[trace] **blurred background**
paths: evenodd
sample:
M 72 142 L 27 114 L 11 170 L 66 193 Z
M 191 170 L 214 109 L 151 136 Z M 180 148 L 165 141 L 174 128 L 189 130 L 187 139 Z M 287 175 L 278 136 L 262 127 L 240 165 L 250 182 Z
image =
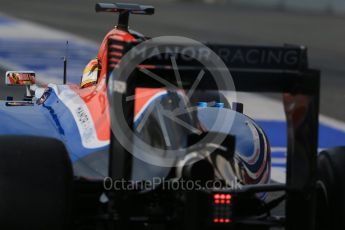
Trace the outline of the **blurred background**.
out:
M 152 37 L 163 35 L 180 35 L 202 41 L 229 43 L 273 45 L 281 45 L 285 43 L 306 45 L 309 49 L 311 67 L 322 69 L 322 86 L 321 109 L 322 113 L 339 120 L 345 120 L 345 76 L 345 0 L 339 0 L 155 0 L 131 0 L 143 4 L 153 4 L 156 8 L 155 16 L 131 16 L 130 23 L 131 28 Z M 96 44 L 102 41 L 104 35 L 116 22 L 116 15 L 110 14 L 95 14 L 94 5 L 97 1 L 91 0 L 29 0 L 0 0 L 1 6 L 1 14 L 37 23 L 56 29 L 77 35 Z M 33 32 L 24 30 L 18 33 L 18 37 L 24 36 Z M 6 36 L 6 30 L 0 29 L 0 39 Z M 9 46 L 5 42 L 0 40 L 0 46 Z M 82 62 L 87 62 L 88 57 L 84 54 Z M 97 51 L 96 47 L 90 50 L 90 54 Z M 63 50 L 63 42 L 58 46 Z M 46 36 L 39 33 L 38 38 Z M 25 46 L 20 50 L 24 53 Z

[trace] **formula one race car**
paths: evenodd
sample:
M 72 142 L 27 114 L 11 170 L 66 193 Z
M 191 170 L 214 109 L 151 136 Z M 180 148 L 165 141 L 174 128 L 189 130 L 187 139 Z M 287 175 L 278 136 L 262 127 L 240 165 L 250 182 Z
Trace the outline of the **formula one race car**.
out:
M 329 163 L 341 154 L 324 153 L 320 163 L 320 178 L 316 184 L 317 129 L 318 121 L 319 72 L 308 69 L 306 48 L 298 46 L 270 47 L 258 47 L 192 43 L 189 39 L 180 41 L 152 39 L 128 29 L 129 14 L 150 15 L 154 13 L 154 7 L 134 4 L 117 4 L 98 3 L 95 11 L 120 13 L 118 25 L 107 34 L 102 43 L 96 59 L 91 60 L 83 71 L 80 85 L 60 85 L 50 84 L 45 88 L 28 86 L 35 83 L 34 72 L 13 71 L 6 73 L 6 84 L 11 85 L 23 85 L 27 87 L 24 101 L 8 100 L 0 103 L 1 124 L 0 129 L 0 182 L 0 225 L 14 229 L 116 229 L 182 229 L 268 229 L 273 226 L 284 226 L 290 229 L 313 229 L 316 223 L 321 227 L 328 226 L 334 216 L 326 213 L 332 208 L 342 210 L 345 206 L 336 204 L 326 192 L 334 190 L 335 182 L 333 168 L 342 169 Z M 225 91 L 235 90 L 229 86 L 236 86 L 236 90 L 251 92 L 284 92 L 289 135 L 287 177 L 287 185 L 270 182 L 270 146 L 264 130 L 252 119 L 243 114 L 243 105 L 235 101 L 230 104 Z M 286 218 L 272 216 L 270 211 L 284 201 L 286 202 Z M 12 76 L 30 77 L 29 81 L 14 81 Z M 268 197 L 270 192 L 279 192 L 280 196 L 273 199 Z M 317 209 L 318 223 L 315 217 L 315 204 L 322 207 Z M 316 196 L 325 202 L 316 203 Z M 335 222 L 340 225 L 341 217 Z M 192 187 L 186 189 L 189 182 Z

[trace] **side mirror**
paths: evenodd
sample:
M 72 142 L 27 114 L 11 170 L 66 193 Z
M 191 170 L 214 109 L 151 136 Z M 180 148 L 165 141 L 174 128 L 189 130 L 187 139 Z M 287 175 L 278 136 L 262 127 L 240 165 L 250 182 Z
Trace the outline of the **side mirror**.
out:
M 27 86 L 34 85 L 36 81 L 36 77 L 35 72 L 31 71 L 7 71 L 6 74 L 6 79 L 5 81 L 6 85 L 13 86 L 18 86 L 22 85 L 23 86 Z

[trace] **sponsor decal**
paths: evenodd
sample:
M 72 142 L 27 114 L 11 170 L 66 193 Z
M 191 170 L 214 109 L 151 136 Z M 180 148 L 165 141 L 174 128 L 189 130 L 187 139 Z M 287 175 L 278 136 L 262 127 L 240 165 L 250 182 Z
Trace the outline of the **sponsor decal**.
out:
M 103 141 L 98 139 L 95 123 L 92 119 L 92 117 L 88 107 L 79 95 L 75 92 L 68 86 L 64 85 L 63 86 L 49 85 L 55 92 L 58 97 L 65 106 L 70 110 L 77 125 L 78 129 L 81 139 L 83 147 L 91 149 L 94 148 L 98 148 L 103 147 L 109 144 L 109 140 Z

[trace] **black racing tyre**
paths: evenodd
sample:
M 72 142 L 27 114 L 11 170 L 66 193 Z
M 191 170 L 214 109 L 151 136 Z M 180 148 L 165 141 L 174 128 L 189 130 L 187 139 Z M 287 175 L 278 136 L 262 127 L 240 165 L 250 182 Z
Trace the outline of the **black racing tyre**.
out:
M 316 202 L 317 206 L 316 210 L 316 227 L 321 230 L 325 229 L 330 230 L 341 229 L 345 229 L 345 147 L 340 147 L 323 151 L 322 151 L 318 157 L 317 167 L 318 167 L 317 189 Z
M 73 193 L 73 176 L 72 165 L 67 151 L 63 143 L 59 140 L 45 137 L 27 136 L 0 136 L 0 229 L 22 230 L 24 229 L 47 230 L 64 230 L 68 229 L 70 223 Z

